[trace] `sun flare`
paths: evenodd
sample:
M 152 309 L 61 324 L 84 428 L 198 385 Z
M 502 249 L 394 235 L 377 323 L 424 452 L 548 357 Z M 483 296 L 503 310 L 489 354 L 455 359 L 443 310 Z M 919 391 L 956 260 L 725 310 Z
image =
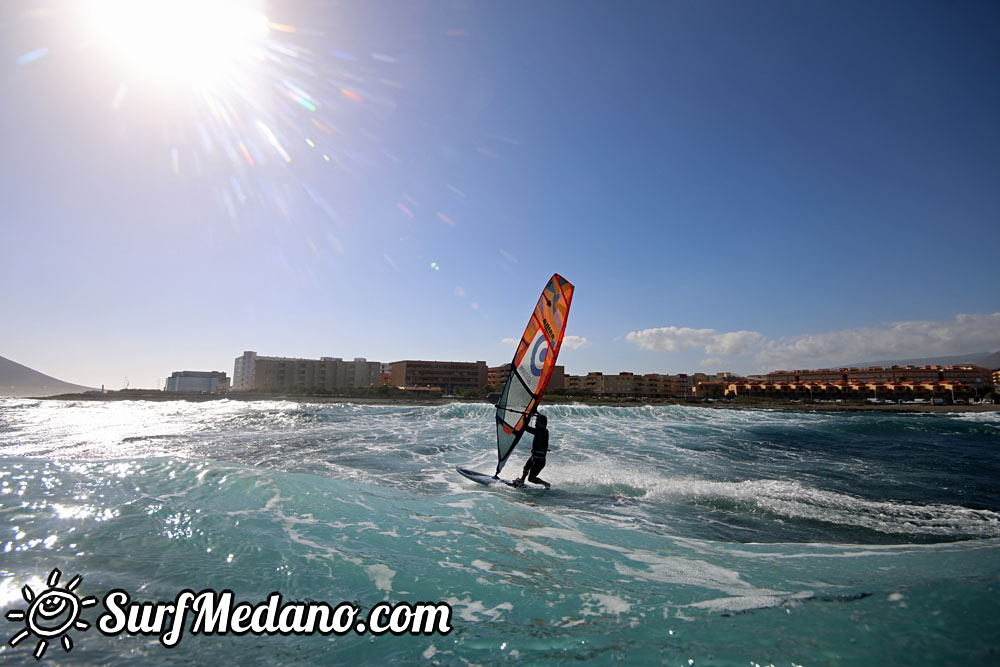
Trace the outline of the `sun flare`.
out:
M 89 0 L 86 5 L 87 16 L 95 38 L 135 75 L 165 82 L 207 85 L 234 75 L 261 58 L 269 26 L 261 2 L 250 0 Z

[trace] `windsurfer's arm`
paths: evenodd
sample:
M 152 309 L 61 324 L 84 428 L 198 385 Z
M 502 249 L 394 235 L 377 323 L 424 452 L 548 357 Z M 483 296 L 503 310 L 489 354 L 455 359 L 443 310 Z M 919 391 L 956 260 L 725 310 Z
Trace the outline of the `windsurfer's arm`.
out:
M 525 426 L 525 431 L 533 435 L 537 433 L 537 427 L 531 426 L 531 419 L 538 413 L 532 412 L 527 415 Z

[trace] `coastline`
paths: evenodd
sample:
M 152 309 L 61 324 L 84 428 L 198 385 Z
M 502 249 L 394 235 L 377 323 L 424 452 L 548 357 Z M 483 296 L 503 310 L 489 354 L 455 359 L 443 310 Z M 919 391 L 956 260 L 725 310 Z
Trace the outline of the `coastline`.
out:
M 637 407 L 681 405 L 714 409 L 737 410 L 774 410 L 804 412 L 877 412 L 900 413 L 971 413 L 1000 411 L 1000 405 L 993 404 L 959 405 L 844 403 L 804 403 L 769 399 L 732 402 L 725 401 L 673 400 L 620 400 L 555 396 L 544 400 L 547 406 L 576 404 L 606 407 Z M 376 405 L 399 405 L 432 406 L 450 403 L 486 403 L 486 399 L 453 397 L 429 398 L 425 396 L 317 396 L 282 394 L 244 394 L 234 393 L 216 394 L 163 392 L 154 390 L 126 390 L 101 393 L 78 393 L 39 397 L 19 397 L 35 400 L 97 401 L 180 401 L 199 402 L 221 400 L 260 401 L 287 401 L 303 403 L 352 403 Z

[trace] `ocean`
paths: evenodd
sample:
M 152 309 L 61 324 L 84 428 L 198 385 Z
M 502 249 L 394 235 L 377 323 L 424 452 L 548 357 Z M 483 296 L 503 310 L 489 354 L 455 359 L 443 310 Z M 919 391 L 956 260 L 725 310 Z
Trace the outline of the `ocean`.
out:
M 664 407 L 545 406 L 552 442 L 545 472 L 552 490 L 477 485 L 454 472 L 457 464 L 492 473 L 496 458 L 493 410 L 488 404 L 446 403 L 435 405 L 218 401 L 200 402 L 89 402 L 0 399 L 0 663 L 42 664 L 305 664 L 421 664 L 910 665 L 1000 665 L 1000 413 L 927 414 L 829 413 Z M 381 608 L 379 629 L 312 632 L 263 620 L 267 614 L 321 606 L 354 623 Z M 205 617 L 177 614 L 183 590 L 199 595 Z M 517 476 L 530 448 L 521 445 L 503 473 Z M 418 609 L 436 609 L 435 624 L 418 625 Z M 250 631 L 238 603 L 261 619 Z M 211 626 L 210 608 L 231 624 Z M 182 633 L 166 632 L 179 617 Z

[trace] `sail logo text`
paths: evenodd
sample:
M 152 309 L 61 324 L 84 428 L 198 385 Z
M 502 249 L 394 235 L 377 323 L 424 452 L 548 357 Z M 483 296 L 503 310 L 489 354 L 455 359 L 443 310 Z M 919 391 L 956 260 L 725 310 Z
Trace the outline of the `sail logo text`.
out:
M 555 341 L 556 337 L 547 319 L 543 318 L 542 320 L 545 331 L 549 339 Z

